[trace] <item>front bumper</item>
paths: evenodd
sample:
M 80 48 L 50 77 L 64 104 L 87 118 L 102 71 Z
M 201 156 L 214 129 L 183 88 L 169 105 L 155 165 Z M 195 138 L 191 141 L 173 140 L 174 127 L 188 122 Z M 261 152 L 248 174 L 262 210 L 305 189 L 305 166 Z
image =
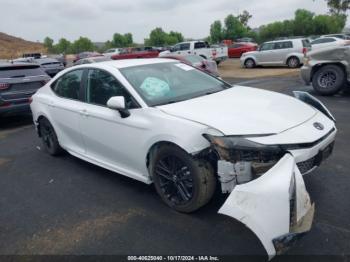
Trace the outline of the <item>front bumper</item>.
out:
M 261 177 L 248 183 L 236 186 L 222 207 L 220 208 L 219 213 L 229 216 L 238 220 L 244 224 L 254 232 L 265 248 L 270 259 L 276 255 L 282 253 L 297 239 L 310 230 L 312 224 L 314 212 L 314 207 L 306 190 L 303 178 L 296 164 L 294 157 L 290 154 L 286 154 L 279 162 Z

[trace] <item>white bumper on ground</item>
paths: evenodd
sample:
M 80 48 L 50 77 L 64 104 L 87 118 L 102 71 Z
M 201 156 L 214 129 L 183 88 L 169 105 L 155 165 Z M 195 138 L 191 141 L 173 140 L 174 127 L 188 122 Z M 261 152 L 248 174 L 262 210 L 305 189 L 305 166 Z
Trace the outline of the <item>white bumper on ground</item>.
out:
M 290 154 L 286 154 L 277 164 L 261 177 L 248 183 L 236 186 L 224 204 L 219 211 L 219 213 L 235 218 L 244 224 L 254 232 L 260 240 L 267 252 L 270 259 L 286 250 L 292 243 L 306 232 L 310 230 L 312 224 L 314 212 L 314 207 L 311 203 L 309 195 L 306 190 L 303 178 L 296 165 L 294 157 Z

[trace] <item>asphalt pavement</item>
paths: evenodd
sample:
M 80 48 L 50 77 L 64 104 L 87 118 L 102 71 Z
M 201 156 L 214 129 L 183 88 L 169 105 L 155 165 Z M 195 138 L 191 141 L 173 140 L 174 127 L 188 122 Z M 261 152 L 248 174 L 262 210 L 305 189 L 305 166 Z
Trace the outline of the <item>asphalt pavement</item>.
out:
M 242 224 L 230 218 L 216 213 L 227 197 L 218 193 L 208 205 L 193 214 L 180 214 L 170 209 L 162 203 L 154 188 L 95 166 L 67 154 L 61 157 L 49 157 L 41 148 L 41 142 L 37 137 L 29 115 L 0 119 L 0 255 L 52 254 L 67 255 L 116 255 L 155 254 L 168 255 L 265 255 L 264 249 L 254 234 Z M 347 261 L 350 251 L 350 123 L 349 118 L 350 94 L 342 94 L 332 97 L 319 97 L 336 117 L 339 131 L 334 152 L 331 158 L 312 174 L 305 176 L 305 182 L 312 199 L 317 204 L 313 229 L 286 254 L 293 255 L 339 255 L 331 260 Z M 280 77 L 245 80 L 241 79 L 225 79 L 232 83 L 266 89 L 291 95 L 294 90 L 310 91 L 315 96 L 310 87 L 305 87 L 298 77 Z M 273 261 L 280 261 L 287 258 L 279 257 Z

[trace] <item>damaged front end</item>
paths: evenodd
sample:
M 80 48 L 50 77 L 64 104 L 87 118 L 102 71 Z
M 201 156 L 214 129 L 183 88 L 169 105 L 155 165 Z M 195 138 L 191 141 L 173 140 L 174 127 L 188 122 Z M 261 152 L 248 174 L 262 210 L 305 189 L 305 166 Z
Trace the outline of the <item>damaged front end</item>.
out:
M 217 170 L 223 193 L 230 193 L 229 197 L 220 209 L 219 213 L 232 217 L 243 223 L 255 233 L 265 248 L 270 259 L 275 256 L 284 252 L 298 239 L 310 230 L 313 221 L 314 207 L 306 190 L 303 178 L 295 162 L 294 157 L 280 146 L 267 146 L 250 141 L 242 137 L 219 137 L 208 135 L 204 135 L 211 144 L 211 149 L 217 154 Z

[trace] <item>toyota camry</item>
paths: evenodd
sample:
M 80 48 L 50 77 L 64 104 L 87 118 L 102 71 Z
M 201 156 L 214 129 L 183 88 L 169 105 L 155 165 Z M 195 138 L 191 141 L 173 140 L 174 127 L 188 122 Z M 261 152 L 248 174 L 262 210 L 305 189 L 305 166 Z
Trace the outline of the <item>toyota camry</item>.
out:
M 32 98 L 31 108 L 36 128 L 46 150 L 50 155 L 57 156 L 64 150 L 77 157 L 120 174 L 154 186 L 161 199 L 170 207 L 180 212 L 193 212 L 207 204 L 211 199 L 216 189 L 229 196 L 218 212 L 236 219 L 252 230 L 261 241 L 270 258 L 285 251 L 291 244 L 311 228 L 314 212 L 314 206 L 305 187 L 303 176 L 315 170 L 332 152 L 337 130 L 334 117 L 320 101 L 305 92 L 295 92 L 293 97 L 253 88 L 231 85 L 191 66 L 171 59 L 136 59 L 104 62 L 73 67 L 61 72 L 37 92 Z

